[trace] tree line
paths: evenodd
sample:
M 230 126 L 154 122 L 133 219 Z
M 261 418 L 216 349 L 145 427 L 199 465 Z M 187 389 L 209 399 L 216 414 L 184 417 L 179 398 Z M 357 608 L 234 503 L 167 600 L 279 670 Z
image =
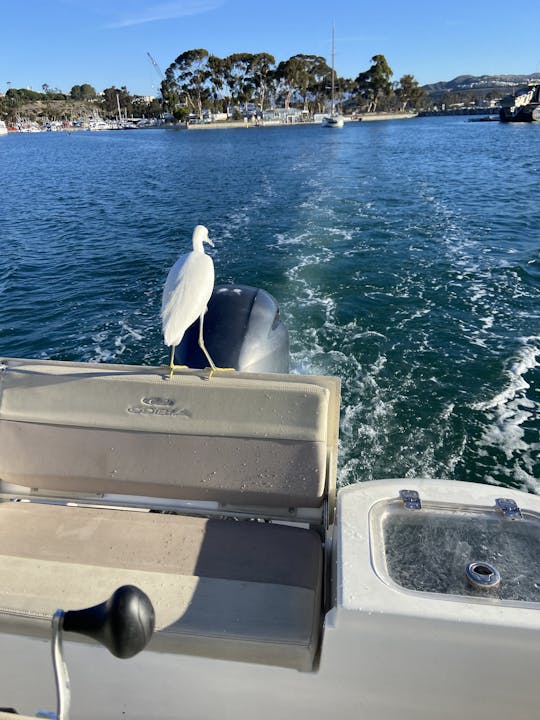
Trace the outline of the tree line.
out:
M 68 94 L 43 83 L 41 92 L 29 89 L 9 88 L 0 102 L 0 116 L 14 121 L 19 113 L 44 115 L 56 119 L 68 119 L 74 114 L 80 114 L 83 103 L 107 117 L 116 117 L 120 105 L 122 115 L 156 117 L 166 112 L 181 120 L 191 113 L 202 116 L 204 112 L 230 112 L 249 105 L 259 112 L 272 107 L 299 108 L 308 113 L 323 112 L 328 108 L 333 71 L 323 56 L 298 54 L 278 63 L 270 53 L 237 53 L 221 58 L 203 49 L 193 49 L 181 53 L 168 67 L 161 85 L 161 98 L 148 102 L 141 97 L 131 94 L 125 86 L 119 88 L 112 86 L 99 93 L 88 83 L 73 86 Z M 396 83 L 392 79 L 393 73 L 384 55 L 372 56 L 370 67 L 353 78 L 334 77 L 335 101 L 345 112 L 407 109 L 421 107 L 426 95 L 412 74 L 403 75 Z M 36 105 L 31 112 L 26 112 L 32 104 Z
M 0 117 L 4 117 L 13 122 L 22 111 L 25 116 L 42 114 L 52 119 L 71 119 L 71 115 L 79 116 L 84 106 L 88 115 L 94 111 L 107 117 L 117 117 L 119 105 L 122 116 L 135 116 L 158 117 L 163 113 L 163 103 L 157 99 L 149 102 L 140 96 L 130 94 L 126 86 L 118 88 L 114 86 L 106 88 L 99 94 L 91 84 L 86 83 L 79 85 L 74 85 L 68 94 L 44 84 L 42 86 L 42 92 L 25 88 L 9 88 L 4 97 L 0 99 Z M 28 107 L 34 107 L 33 111 L 28 111 Z
M 270 53 L 234 53 L 222 59 L 200 48 L 182 52 L 167 68 L 161 87 L 163 102 L 178 119 L 192 113 L 201 116 L 205 110 L 226 112 L 233 108 L 252 103 L 260 112 L 269 107 L 297 107 L 307 112 L 324 112 L 329 103 L 332 80 L 332 70 L 323 56 L 298 54 L 278 63 Z M 345 110 L 372 112 L 380 109 L 393 110 L 420 107 L 425 94 L 412 74 L 403 75 L 397 83 L 392 81 L 393 73 L 384 55 L 379 54 L 372 57 L 370 67 L 355 78 L 334 77 L 335 100 Z

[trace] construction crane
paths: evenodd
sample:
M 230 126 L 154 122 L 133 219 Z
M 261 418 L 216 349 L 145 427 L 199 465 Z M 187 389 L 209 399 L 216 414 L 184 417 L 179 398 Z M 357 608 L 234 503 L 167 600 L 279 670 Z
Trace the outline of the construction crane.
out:
M 166 77 L 154 57 L 147 51 L 148 56 L 150 61 L 158 74 L 161 82 L 161 92 L 163 100 L 163 108 L 165 109 L 168 107 L 171 112 L 173 112 L 175 107 L 175 102 L 170 97 L 168 93 L 165 96 L 163 90 L 163 85 L 166 84 Z
M 154 67 L 160 78 L 160 80 L 165 80 L 165 76 L 163 72 L 157 62 L 151 54 L 150 52 L 146 52 L 151 62 Z

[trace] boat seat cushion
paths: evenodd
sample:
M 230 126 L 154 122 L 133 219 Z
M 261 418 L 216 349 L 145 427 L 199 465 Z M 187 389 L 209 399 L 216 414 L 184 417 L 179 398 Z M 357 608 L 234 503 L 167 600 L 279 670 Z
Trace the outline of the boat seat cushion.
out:
M 156 650 L 311 670 L 318 643 L 321 615 L 322 550 L 319 534 L 303 528 L 247 520 L 209 519 L 147 512 L 5 501 L 0 504 L 0 631 L 48 636 L 50 619 L 57 608 L 78 609 L 104 601 L 119 585 L 134 584 L 148 594 L 156 611 L 156 632 L 149 647 Z
M 159 368 L 88 365 L 47 361 L 5 360 L 0 369 L 0 478 L 7 483 L 66 494 L 113 494 L 212 502 L 235 507 L 320 508 L 335 486 L 335 455 L 339 408 L 339 382 L 333 378 L 312 378 L 289 375 L 236 374 L 207 380 L 196 373 L 177 374 L 167 382 Z

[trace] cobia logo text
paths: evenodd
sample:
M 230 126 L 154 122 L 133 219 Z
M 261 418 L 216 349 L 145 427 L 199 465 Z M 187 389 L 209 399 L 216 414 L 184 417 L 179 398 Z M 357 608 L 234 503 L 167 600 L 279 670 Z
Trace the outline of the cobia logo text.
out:
M 140 401 L 140 405 L 128 407 L 127 412 L 134 414 L 140 414 L 158 416 L 177 416 L 189 418 L 191 414 L 186 408 L 176 408 L 174 400 L 168 398 L 154 397 L 143 397 Z

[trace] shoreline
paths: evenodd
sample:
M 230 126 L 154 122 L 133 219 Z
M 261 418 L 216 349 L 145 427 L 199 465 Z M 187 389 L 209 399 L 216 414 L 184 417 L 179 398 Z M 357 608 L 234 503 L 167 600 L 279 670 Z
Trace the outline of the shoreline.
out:
M 24 123 L 22 127 L 15 129 L 13 125 L 7 128 L 9 134 L 44 132 L 92 132 L 108 130 L 144 130 L 159 129 L 186 130 L 211 130 L 218 129 L 223 130 L 227 129 L 281 127 L 320 126 L 321 122 L 317 120 L 311 120 L 295 122 L 283 122 L 279 120 L 258 121 L 240 121 L 222 120 L 224 121 L 193 123 L 165 123 L 157 125 L 122 127 L 107 127 L 105 122 L 99 127 L 63 126 L 59 123 L 52 127 L 43 127 L 36 121 Z M 411 119 L 419 116 L 417 112 L 376 112 L 359 114 L 352 117 L 347 115 L 343 118 L 345 123 L 351 123 Z
M 310 125 L 319 126 L 321 122 L 311 121 L 284 123 L 280 121 L 259 121 L 255 122 L 237 121 L 226 121 L 203 123 L 180 123 L 172 128 L 186 130 L 228 129 L 251 128 L 280 127 L 293 127 Z M 366 113 L 360 114 L 354 117 L 344 117 L 344 123 L 370 122 L 375 121 L 411 119 L 419 116 L 417 112 L 378 112 L 374 113 Z
M 386 112 L 364 113 L 359 115 L 357 119 L 365 122 L 389 120 L 395 120 L 412 119 L 418 117 L 419 113 L 416 111 L 404 112 Z

